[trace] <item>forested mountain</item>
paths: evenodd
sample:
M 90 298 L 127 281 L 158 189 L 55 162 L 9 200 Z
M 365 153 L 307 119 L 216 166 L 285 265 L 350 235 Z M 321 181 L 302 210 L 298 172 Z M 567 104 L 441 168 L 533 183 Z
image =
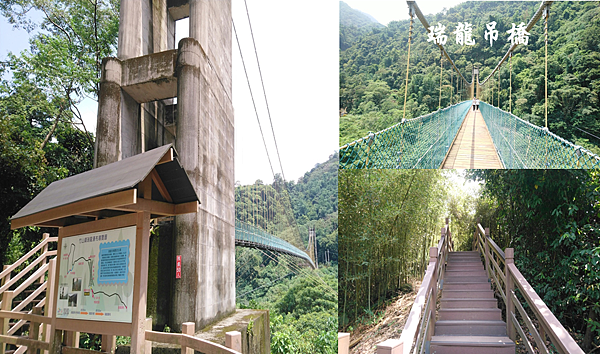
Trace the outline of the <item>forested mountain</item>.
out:
M 338 243 L 337 178 L 338 154 L 334 153 L 326 162 L 318 164 L 296 182 L 290 181 L 284 186 L 278 176 L 274 185 L 264 185 L 259 181 L 251 186 L 236 186 L 236 212 L 239 216 L 247 208 L 244 201 L 262 198 L 266 201 L 255 208 L 254 214 L 259 217 L 242 216 L 241 218 L 264 224 L 262 215 L 269 215 L 262 208 L 279 200 L 290 200 L 296 224 L 290 226 L 298 229 L 302 245 L 298 245 L 291 231 L 287 230 L 281 236 L 305 251 L 308 241 L 308 227 L 314 227 L 316 232 L 319 263 L 320 270 L 312 271 L 297 267 L 295 259 L 270 252 L 238 247 L 236 249 L 236 289 L 238 305 L 242 307 L 261 308 L 269 309 L 271 320 L 271 347 L 273 353 L 335 353 L 337 325 L 337 279 Z M 247 193 L 253 195 L 251 199 L 244 198 Z M 278 230 L 277 226 L 273 224 L 272 229 Z M 325 256 L 330 261 L 325 263 Z M 274 220 L 282 220 L 276 216 Z
M 319 262 L 325 262 L 325 251 L 329 251 L 328 257 L 330 261 L 337 262 L 338 216 L 338 169 L 339 161 L 338 154 L 332 154 L 326 162 L 318 164 L 296 182 L 290 182 L 291 201 L 301 234 L 307 242 L 308 227 L 314 227 L 316 233 Z
M 340 5 L 339 19 L 340 25 L 340 49 L 346 49 L 354 43 L 359 36 L 365 33 L 372 28 L 378 28 L 385 27 L 370 15 L 352 8 L 347 4 L 341 0 Z
M 555 2 L 550 6 L 548 60 L 548 125 L 551 132 L 599 154 L 600 140 L 588 134 L 600 135 L 600 15 L 598 2 Z M 374 28 L 360 35 L 351 46 L 340 50 L 340 108 L 349 113 L 340 118 L 340 146 L 364 136 L 370 131 L 379 131 L 402 120 L 408 45 L 409 20 L 391 22 L 386 28 Z M 540 6 L 539 2 L 486 2 L 470 1 L 449 9 L 446 13 L 426 16 L 430 25 L 443 24 L 448 38 L 445 48 L 464 77 L 470 82 L 473 65 L 479 67 L 481 81 L 489 75 L 510 46 L 507 32 L 513 24 L 527 23 Z M 528 45 L 518 45 L 512 59 L 512 113 L 539 126 L 544 126 L 544 27 L 542 18 L 529 33 Z M 416 117 L 437 110 L 440 91 L 440 52 L 437 46 L 427 40 L 427 31 L 415 17 L 411 51 L 406 118 Z M 442 73 L 441 108 L 466 99 L 449 64 L 445 60 Z M 494 105 L 498 106 L 498 85 L 500 85 L 500 108 L 509 111 L 509 66 L 507 61 L 490 82 L 494 87 Z M 457 45 L 453 32 L 460 21 L 472 24 L 472 36 L 476 45 Z M 497 22 L 498 38 L 491 47 L 489 41 L 484 38 L 487 23 Z M 346 30 L 340 25 L 340 34 Z M 491 103 L 489 95 L 483 98 Z

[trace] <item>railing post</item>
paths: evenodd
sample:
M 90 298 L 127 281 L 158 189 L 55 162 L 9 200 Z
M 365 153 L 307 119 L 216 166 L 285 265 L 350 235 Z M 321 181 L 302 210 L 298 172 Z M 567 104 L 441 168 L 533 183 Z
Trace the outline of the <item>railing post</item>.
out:
M 232 331 L 230 332 L 226 332 L 225 346 L 230 349 L 232 349 L 239 352 L 242 352 L 242 342 L 241 333 L 238 331 Z M 338 336 L 339 338 L 339 333 Z M 339 349 L 339 344 L 338 347 Z
M 49 261 L 48 274 L 48 278 L 46 290 L 46 301 L 44 307 L 44 316 L 49 317 L 53 317 L 54 290 L 56 281 L 55 275 L 57 258 L 56 260 L 56 256 Z M 52 329 L 50 324 L 45 324 L 43 338 L 45 338 L 45 341 L 51 343 L 54 339 L 53 329 Z M 48 351 L 44 351 L 45 354 L 49 353 Z
M 102 335 L 101 350 L 106 353 L 109 354 L 114 354 L 116 349 L 116 336 L 114 335 Z
M 45 243 L 41 251 L 43 256 L 45 254 L 46 254 L 48 250 L 48 243 L 47 239 L 50 237 L 49 233 L 43 233 L 43 240 Z M 39 279 L 38 282 L 38 283 L 42 284 L 44 282 L 45 274 L 42 274 Z M 42 267 L 46 264 L 47 260 L 45 256 L 41 261 L 40 266 L 41 267 Z
M 5 291 L 3 294 L 1 310 L 6 311 L 11 311 L 13 296 L 13 291 Z M 9 324 L 10 318 L 2 318 L 0 321 L 0 334 L 6 335 L 9 329 Z M 5 354 L 6 348 L 6 343 L 0 343 L 0 354 Z
M 473 236 L 472 250 L 475 251 L 479 250 L 478 249 L 478 231 L 476 230 Z
M 30 324 L 29 334 L 29 338 L 35 340 L 39 340 L 40 330 L 39 332 L 40 326 L 40 324 L 33 321 Z M 32 314 L 37 315 L 41 315 L 42 313 L 42 308 L 34 307 L 32 310 Z
M 182 323 L 182 334 L 191 335 L 192 337 L 195 333 L 195 323 L 193 322 L 184 322 L 186 323 Z M 181 354 L 194 354 L 194 350 L 190 348 L 188 348 L 182 345 L 181 348 Z
M 152 318 L 146 318 L 144 322 L 144 338 L 146 337 L 145 335 L 145 331 L 152 331 Z M 152 341 L 144 340 L 144 353 L 147 354 L 151 354 L 152 352 Z
M 516 338 L 516 329 L 512 321 L 512 315 L 514 312 L 514 306 L 512 297 L 511 293 L 514 289 L 514 284 L 512 276 L 509 269 L 509 264 L 514 264 L 514 248 L 507 248 L 505 251 L 505 277 L 506 281 L 505 284 L 506 306 L 506 313 L 507 333 L 510 339 L 515 340 Z
M 403 343 L 398 339 L 387 339 L 387 340 L 381 343 L 377 344 L 377 349 L 376 354 L 403 354 Z M 338 349 L 338 354 L 339 354 L 343 353 Z
M 424 314 L 424 317 L 429 315 L 429 327 L 426 336 L 425 340 L 426 342 L 430 341 L 431 337 L 433 336 L 435 324 L 438 283 L 437 284 L 438 276 L 437 272 L 438 266 L 438 247 L 431 247 L 429 252 L 430 258 L 429 264 L 434 263 L 431 281 L 430 285 L 432 290 L 431 300 L 432 302 L 429 307 L 430 314 Z M 427 299 L 427 292 L 424 298 Z

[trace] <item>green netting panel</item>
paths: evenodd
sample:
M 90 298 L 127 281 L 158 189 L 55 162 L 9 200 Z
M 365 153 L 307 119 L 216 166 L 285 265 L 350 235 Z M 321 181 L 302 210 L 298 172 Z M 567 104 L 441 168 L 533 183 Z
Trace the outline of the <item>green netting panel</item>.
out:
M 247 243 L 255 245 L 258 248 L 263 248 L 285 253 L 307 260 L 314 266 L 313 262 L 307 254 L 289 243 L 272 235 L 271 235 L 259 228 L 236 220 L 235 229 L 235 237 L 236 241 L 243 241 Z
M 377 133 L 371 133 L 365 137 L 341 147 L 339 152 L 340 156 L 339 169 L 358 169 L 371 168 L 382 169 L 415 168 L 424 169 L 439 168 L 472 103 L 471 100 L 462 102 L 423 116 L 401 122 Z
M 536 126 L 500 109 L 483 102 L 480 102 L 480 109 L 500 158 L 506 168 L 517 169 L 537 168 L 548 169 L 583 168 L 600 168 L 600 157 L 585 149 L 561 138 L 544 128 Z

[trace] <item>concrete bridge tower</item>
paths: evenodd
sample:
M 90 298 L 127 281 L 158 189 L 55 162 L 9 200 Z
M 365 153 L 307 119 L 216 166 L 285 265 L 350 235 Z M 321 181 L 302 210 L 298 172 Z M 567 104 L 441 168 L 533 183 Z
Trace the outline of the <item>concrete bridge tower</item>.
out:
M 235 311 L 235 256 L 234 181 L 234 122 L 232 102 L 232 49 L 231 0 L 121 0 L 120 23 L 117 58 L 104 58 L 99 97 L 95 168 L 170 143 L 174 143 L 181 163 L 195 187 L 201 203 L 198 213 L 176 217 L 170 253 L 159 250 L 159 261 L 167 259 L 170 284 L 157 284 L 171 289 L 169 302 L 171 307 L 160 311 L 168 312 L 169 322 L 177 331 L 181 323 L 194 320 L 198 329 Z M 182 39 L 175 50 L 175 21 L 189 17 L 189 38 Z M 175 255 L 182 255 L 181 279 L 175 279 L 174 264 Z

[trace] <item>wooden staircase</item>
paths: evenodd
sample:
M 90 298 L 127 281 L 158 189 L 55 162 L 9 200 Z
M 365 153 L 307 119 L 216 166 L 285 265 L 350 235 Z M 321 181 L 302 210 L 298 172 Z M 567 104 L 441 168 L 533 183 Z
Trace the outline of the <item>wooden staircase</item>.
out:
M 507 325 L 502 319 L 500 310 L 478 252 L 449 252 L 443 281 L 443 290 L 433 336 L 430 343 L 430 354 L 442 354 L 495 353 L 502 354 L 515 353 L 515 344 L 507 335 Z

